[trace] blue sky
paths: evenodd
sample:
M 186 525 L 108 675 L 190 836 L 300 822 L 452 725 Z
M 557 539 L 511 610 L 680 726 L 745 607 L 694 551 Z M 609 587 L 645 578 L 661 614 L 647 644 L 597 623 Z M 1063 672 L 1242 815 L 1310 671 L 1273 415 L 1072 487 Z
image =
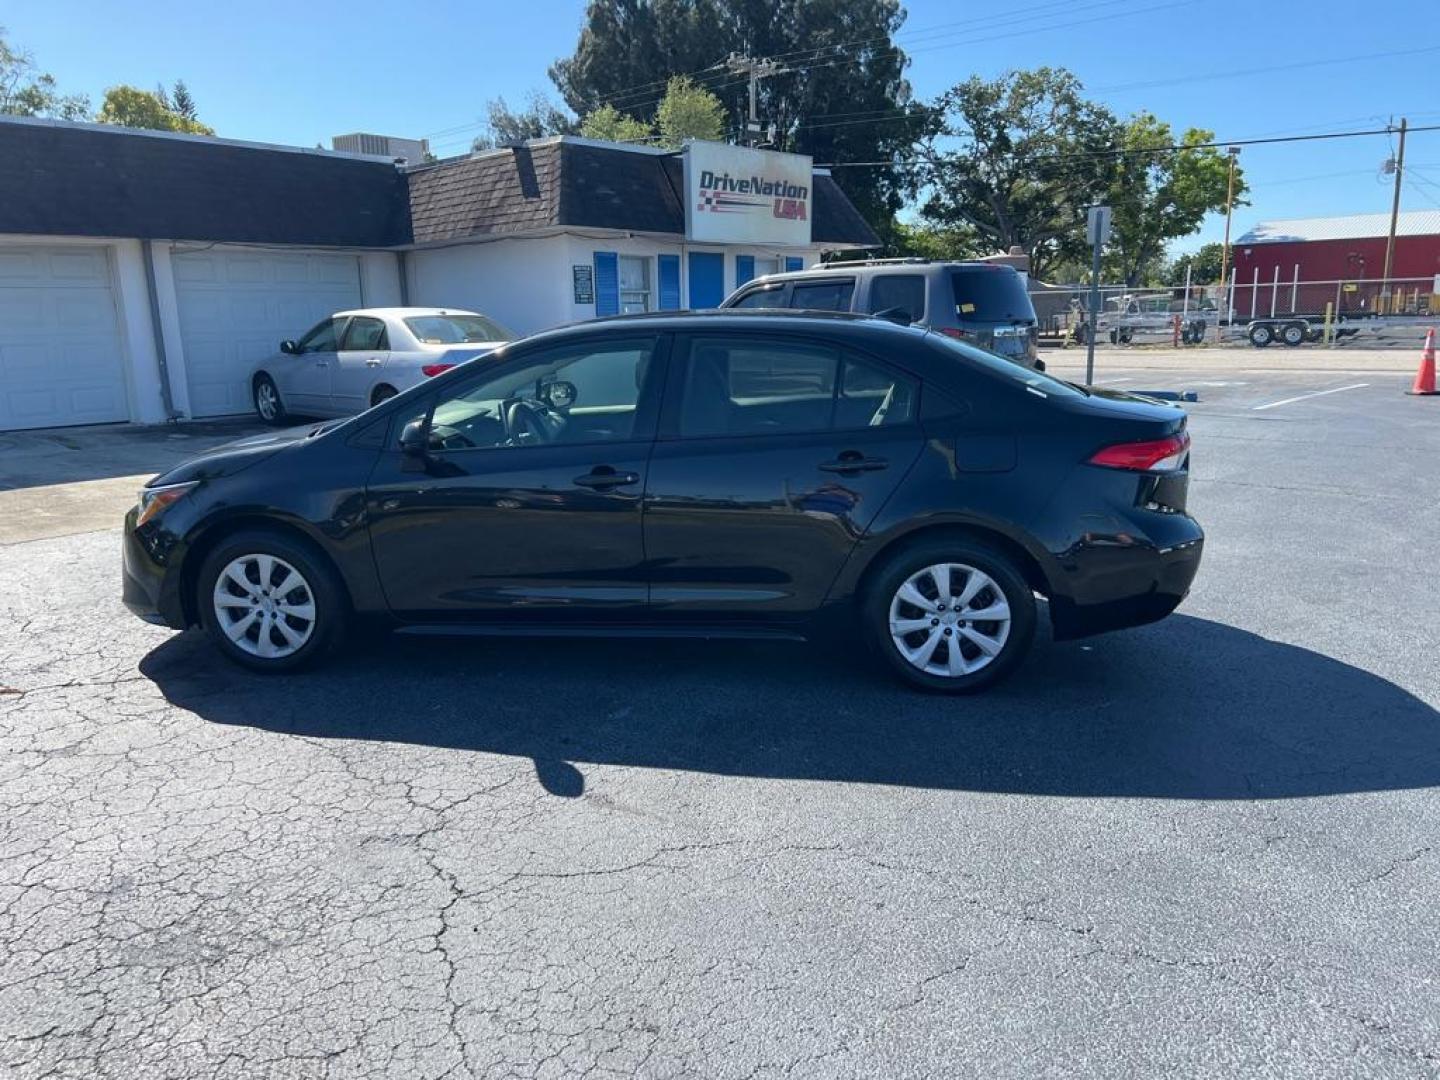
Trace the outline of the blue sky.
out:
M 383 3 L 325 0 L 122 4 L 43 0 L 8 0 L 0 17 L 13 44 L 29 49 L 66 91 L 87 91 L 97 103 L 107 86 L 126 82 L 145 87 L 183 77 L 198 101 L 202 118 L 227 137 L 312 146 L 338 133 L 366 130 L 395 135 L 432 135 L 440 154 L 463 152 L 490 98 L 500 95 L 517 104 L 532 90 L 548 90 L 547 65 L 572 49 L 582 20 L 584 0 Z M 1072 68 L 1096 97 L 1122 113 L 1146 108 L 1175 125 L 1207 127 L 1224 140 L 1380 126 L 1391 116 L 1407 115 L 1413 125 L 1440 124 L 1440 20 L 1434 0 L 1391 0 L 1377 8 L 1325 0 L 911 0 L 899 42 L 913 55 L 909 76 L 918 96 L 931 96 L 971 74 L 1047 64 Z M 1385 136 L 1352 140 L 1247 148 L 1241 158 L 1254 190 L 1236 216 L 1237 233 L 1259 219 L 1389 210 L 1389 180 L 1377 173 L 1390 149 Z M 1439 132 L 1413 134 L 1408 151 L 1406 210 L 1440 207 L 1440 136 Z M 1223 222 L 1213 219 L 1190 245 L 1219 237 Z

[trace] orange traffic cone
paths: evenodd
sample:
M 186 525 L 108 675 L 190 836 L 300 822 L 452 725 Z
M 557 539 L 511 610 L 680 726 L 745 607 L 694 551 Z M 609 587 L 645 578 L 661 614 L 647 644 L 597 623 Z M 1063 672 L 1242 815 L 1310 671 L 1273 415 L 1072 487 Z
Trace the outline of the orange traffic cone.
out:
M 1434 342 L 1435 332 L 1433 328 L 1427 331 L 1421 361 L 1412 388 L 1405 393 L 1416 396 L 1433 396 L 1438 394 L 1436 382 L 1436 362 Z

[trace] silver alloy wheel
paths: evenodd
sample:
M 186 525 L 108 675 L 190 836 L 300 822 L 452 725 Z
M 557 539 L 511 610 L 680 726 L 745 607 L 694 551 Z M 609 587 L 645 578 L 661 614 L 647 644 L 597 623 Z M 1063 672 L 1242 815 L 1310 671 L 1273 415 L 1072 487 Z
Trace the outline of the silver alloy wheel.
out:
M 267 421 L 273 421 L 277 417 L 279 409 L 279 401 L 277 392 L 273 383 L 267 380 L 263 380 L 256 385 L 255 396 L 257 411 L 262 418 Z
M 889 626 L 893 644 L 910 664 L 929 675 L 948 677 L 968 676 L 988 666 L 1001 653 L 1011 630 L 1011 611 L 1002 589 L 991 577 L 975 567 L 959 563 L 942 563 L 923 568 L 906 579 L 893 596 L 889 610 Z
M 257 553 L 243 555 L 230 561 L 217 577 L 213 594 L 214 611 L 219 627 L 234 645 L 252 655 L 267 659 L 282 659 L 296 653 L 312 636 L 316 623 L 316 599 L 308 583 L 295 567 L 275 556 Z

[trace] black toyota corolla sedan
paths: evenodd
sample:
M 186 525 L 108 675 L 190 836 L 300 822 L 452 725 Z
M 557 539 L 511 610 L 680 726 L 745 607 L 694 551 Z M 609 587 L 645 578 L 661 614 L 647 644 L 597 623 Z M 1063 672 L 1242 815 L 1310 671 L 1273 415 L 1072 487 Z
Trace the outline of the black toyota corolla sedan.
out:
M 1190 443 L 1184 411 L 1140 397 L 1080 388 L 927 330 L 863 317 L 777 312 L 719 312 L 611 318 L 540 334 L 470 362 L 351 419 L 240 440 L 155 477 L 125 521 L 124 603 L 140 617 L 179 629 L 200 624 L 227 657 L 264 672 L 294 670 L 331 653 L 357 618 L 382 619 L 400 632 L 544 636 L 797 637 L 852 619 L 890 670 L 917 686 L 938 691 L 975 691 L 1012 672 L 1030 646 L 1042 595 L 1059 639 L 1151 622 L 1170 613 L 1186 594 L 1201 559 L 1202 529 L 1185 513 Z

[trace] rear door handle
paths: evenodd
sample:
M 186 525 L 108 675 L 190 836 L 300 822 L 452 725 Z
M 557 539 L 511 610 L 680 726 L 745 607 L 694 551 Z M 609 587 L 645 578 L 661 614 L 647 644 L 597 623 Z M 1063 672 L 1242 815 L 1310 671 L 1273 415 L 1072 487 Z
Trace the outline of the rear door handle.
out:
M 380 358 L 373 357 L 367 359 L 365 362 L 368 367 L 376 367 L 380 366 L 382 362 Z
M 817 467 L 824 471 L 845 474 L 884 470 L 888 467 L 888 460 L 881 458 L 870 458 L 856 451 L 844 451 L 834 460 L 823 462 Z
M 640 478 L 638 474 L 633 472 L 618 472 L 608 466 L 597 466 L 591 473 L 574 478 L 573 482 L 578 486 L 599 490 L 638 483 Z

